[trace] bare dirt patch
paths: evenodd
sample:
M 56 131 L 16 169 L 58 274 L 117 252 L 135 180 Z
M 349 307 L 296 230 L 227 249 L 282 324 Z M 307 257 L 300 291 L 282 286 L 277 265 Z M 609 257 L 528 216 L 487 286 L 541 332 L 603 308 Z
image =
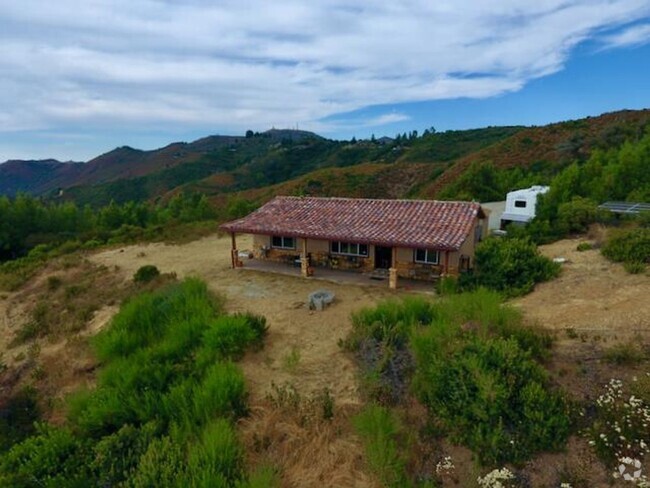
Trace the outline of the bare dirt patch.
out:
M 540 247 L 541 252 L 551 258 L 562 257 L 568 260 L 562 266 L 562 273 L 558 279 L 538 285 L 532 293 L 513 302 L 524 311 L 525 316 L 530 320 L 536 321 L 545 328 L 560 330 L 571 328 L 579 333 L 584 332 L 626 336 L 638 333 L 646 335 L 650 332 L 650 278 L 645 274 L 633 275 L 626 272 L 621 264 L 610 262 L 601 255 L 599 250 L 576 251 L 577 245 L 586 239 L 565 239 L 552 244 Z
M 109 270 L 86 261 L 78 254 L 51 262 L 20 289 L 13 293 L 3 293 L 0 299 L 0 350 L 6 370 L 0 373 L 0 391 L 6 399 L 28 386 L 38 391 L 39 407 L 45 419 L 56 421 L 63 419 L 63 398 L 70 392 L 94 382 L 94 371 L 97 365 L 89 346 L 88 338 L 106 325 L 117 309 L 117 304 L 129 290 L 119 285 L 122 280 Z

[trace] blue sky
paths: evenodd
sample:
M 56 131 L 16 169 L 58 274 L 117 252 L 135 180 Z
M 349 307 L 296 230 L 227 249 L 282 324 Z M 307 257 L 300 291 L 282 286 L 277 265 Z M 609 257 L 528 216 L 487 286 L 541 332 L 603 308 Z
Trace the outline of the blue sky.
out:
M 61 160 L 86 160 L 123 144 L 148 150 L 176 141 L 189 141 L 211 134 L 242 134 L 247 130 L 294 127 L 341 139 L 387 135 L 435 126 L 437 130 L 471 128 L 492 125 L 537 125 L 616 110 L 650 108 L 650 3 L 646 0 L 436 0 L 394 0 L 390 3 L 343 0 L 285 0 L 274 2 L 259 0 L 97 0 L 81 3 L 76 0 L 22 0 L 18 2 L 0 2 L 0 160 L 54 157 Z

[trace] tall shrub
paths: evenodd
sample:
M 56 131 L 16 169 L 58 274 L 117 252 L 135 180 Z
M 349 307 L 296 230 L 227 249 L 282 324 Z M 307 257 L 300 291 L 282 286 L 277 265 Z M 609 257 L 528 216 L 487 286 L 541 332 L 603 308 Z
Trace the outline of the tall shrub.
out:
M 560 266 L 539 253 L 536 245 L 529 240 L 517 238 L 504 239 L 492 238 L 480 243 L 476 248 L 475 261 L 475 271 L 473 277 L 473 284 L 501 292 L 508 296 L 515 296 L 525 294 L 533 290 L 536 283 L 548 280 L 558 275 Z

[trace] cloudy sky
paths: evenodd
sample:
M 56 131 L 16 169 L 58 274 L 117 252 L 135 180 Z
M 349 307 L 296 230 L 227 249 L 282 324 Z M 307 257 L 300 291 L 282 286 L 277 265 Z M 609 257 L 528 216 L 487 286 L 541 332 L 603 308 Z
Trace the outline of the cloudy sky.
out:
M 370 2 L 345 0 L 211 0 L 0 0 L 0 161 L 12 158 L 44 158 L 84 160 L 123 144 L 150 150 L 176 140 L 188 141 L 209 134 L 241 134 L 247 129 L 298 127 L 334 138 L 365 137 L 435 127 L 440 130 L 502 124 L 538 124 L 619 109 L 650 107 L 650 0 L 399 0 Z

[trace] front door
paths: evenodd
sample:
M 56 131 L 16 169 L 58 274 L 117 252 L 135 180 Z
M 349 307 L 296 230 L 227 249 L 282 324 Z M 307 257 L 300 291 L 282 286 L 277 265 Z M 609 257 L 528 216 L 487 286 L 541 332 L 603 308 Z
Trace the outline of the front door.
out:
M 376 269 L 389 269 L 392 265 L 392 248 L 388 247 L 375 246 L 375 261 L 374 259 Z

